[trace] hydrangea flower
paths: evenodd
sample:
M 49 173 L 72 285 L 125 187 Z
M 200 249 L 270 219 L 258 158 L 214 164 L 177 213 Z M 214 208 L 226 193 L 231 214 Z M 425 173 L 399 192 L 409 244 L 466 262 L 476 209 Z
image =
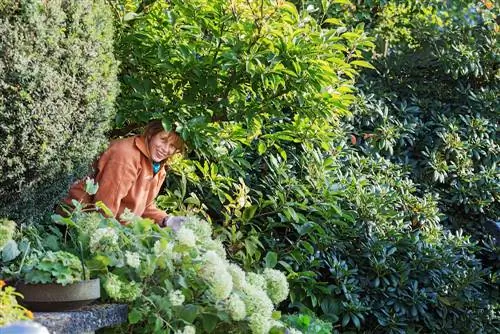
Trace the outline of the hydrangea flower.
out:
M 256 287 L 264 289 L 266 285 L 266 281 L 264 277 L 263 276 L 256 273 L 251 272 L 247 274 L 247 282 L 252 285 Z
M 106 276 L 105 280 L 103 285 L 104 289 L 111 299 L 116 299 L 116 300 L 120 298 L 121 284 L 121 282 L 118 276 L 114 274 L 110 273 L 109 272 Z
M 232 293 L 229 298 L 229 299 L 227 303 L 227 308 L 228 312 L 233 320 L 238 321 L 242 320 L 245 318 L 246 314 L 246 308 L 244 303 L 242 299 L 236 294 Z
M 183 245 L 191 248 L 195 246 L 196 244 L 196 237 L 193 231 L 190 229 L 184 226 L 182 226 L 176 234 L 176 239 L 180 245 Z
M 250 329 L 253 334 L 268 334 L 271 327 L 270 319 L 258 313 L 255 313 L 250 316 L 249 323 L 249 325 Z
M 221 258 L 226 259 L 226 252 L 224 247 L 221 241 L 217 240 L 208 239 L 208 240 L 202 242 L 203 247 L 207 250 L 211 250 L 217 253 Z
M 229 264 L 227 268 L 232 277 L 234 289 L 235 288 L 239 290 L 242 290 L 246 284 L 246 275 L 245 273 L 238 265 L 234 264 Z
M 285 275 L 280 271 L 274 269 L 266 268 L 262 274 L 266 282 L 265 288 L 269 296 L 275 305 L 279 303 L 286 299 L 289 293 L 289 285 Z
M 179 306 L 183 304 L 185 300 L 185 297 L 181 290 L 175 290 L 170 292 L 169 293 L 168 297 L 172 306 Z
M 90 250 L 93 253 L 100 251 L 104 252 L 117 250 L 118 246 L 118 236 L 115 230 L 109 227 L 103 228 L 98 228 L 91 236 L 89 244 Z
M 4 219 L 0 219 L 0 250 L 13 238 L 16 228 L 16 223 L 13 221 L 8 220 Z
M 288 334 L 301 334 L 303 333 L 299 330 L 294 328 L 289 328 L 288 330 Z
M 244 287 L 244 293 L 243 298 L 246 308 L 248 314 L 260 314 L 267 318 L 271 318 L 274 306 L 272 302 L 265 292 L 261 289 L 253 285 L 249 284 Z
M 140 265 L 140 258 L 139 253 L 126 251 L 125 253 L 126 263 L 129 266 L 133 268 L 138 268 Z
M 207 281 L 209 285 L 211 295 L 217 300 L 222 300 L 227 298 L 230 294 L 233 288 L 232 276 L 226 269 L 227 265 L 226 261 L 219 257 L 219 255 L 213 251 L 207 251 L 202 258 L 201 277 Z
M 205 221 L 203 221 L 193 216 L 188 216 L 183 224 L 186 227 L 193 231 L 198 241 L 199 240 L 211 240 L 212 234 L 212 229 L 209 223 Z
M 133 281 L 127 282 L 122 281 L 117 275 L 110 273 L 106 275 L 105 281 L 103 285 L 104 289 L 109 296 L 111 298 L 115 300 L 124 301 L 130 302 L 136 299 L 141 295 L 142 291 L 140 285 Z

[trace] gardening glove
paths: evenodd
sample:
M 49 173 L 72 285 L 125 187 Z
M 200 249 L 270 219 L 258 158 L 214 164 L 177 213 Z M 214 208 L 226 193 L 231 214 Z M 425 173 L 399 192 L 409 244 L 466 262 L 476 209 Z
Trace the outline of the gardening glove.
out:
M 185 221 L 187 217 L 183 216 L 168 216 L 163 220 L 162 225 L 164 227 L 170 227 L 175 232 L 177 232 Z

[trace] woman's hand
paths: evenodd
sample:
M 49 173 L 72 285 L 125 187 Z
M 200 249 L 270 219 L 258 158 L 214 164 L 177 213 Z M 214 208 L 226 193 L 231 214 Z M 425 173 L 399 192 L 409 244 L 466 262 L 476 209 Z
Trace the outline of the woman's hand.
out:
M 165 227 L 170 227 L 175 232 L 177 232 L 185 221 L 187 217 L 183 216 L 168 216 L 163 219 L 163 220 L 160 226 Z

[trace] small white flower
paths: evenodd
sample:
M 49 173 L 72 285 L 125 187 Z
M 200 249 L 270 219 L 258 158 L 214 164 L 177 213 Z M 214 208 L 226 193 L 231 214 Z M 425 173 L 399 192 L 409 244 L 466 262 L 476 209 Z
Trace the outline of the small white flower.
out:
M 127 251 L 125 252 L 126 264 L 129 266 L 133 268 L 138 268 L 140 265 L 140 257 L 138 253 L 136 252 L 131 252 Z
M 211 250 L 217 253 L 221 258 L 226 259 L 226 252 L 224 246 L 220 240 L 207 239 L 201 243 L 206 250 Z
M 210 292 L 214 296 L 216 300 L 223 300 L 228 298 L 233 288 L 233 284 L 231 275 L 224 268 L 220 268 L 220 270 L 214 276 L 209 278 Z
M 120 298 L 121 286 L 121 282 L 119 279 L 119 277 L 111 273 L 108 273 L 105 278 L 105 281 L 103 285 L 104 289 L 109 296 L 110 297 L 115 300 Z
M 176 238 L 179 243 L 180 244 L 191 248 L 195 246 L 196 244 L 196 237 L 193 231 L 190 229 L 186 227 L 182 226 L 176 234 Z
M 169 300 L 173 307 L 174 306 L 179 306 L 183 304 L 185 300 L 185 296 L 183 295 L 182 291 L 178 290 L 173 290 L 175 291 L 171 291 L 168 296 Z
M 289 328 L 288 330 L 288 334 L 301 334 L 303 333 L 299 330 L 294 328 Z
M 199 219 L 199 218 L 192 216 L 188 216 L 183 224 L 183 226 L 188 228 L 192 230 L 196 236 L 197 240 L 211 240 L 212 233 L 212 229 L 210 224 L 207 222 Z

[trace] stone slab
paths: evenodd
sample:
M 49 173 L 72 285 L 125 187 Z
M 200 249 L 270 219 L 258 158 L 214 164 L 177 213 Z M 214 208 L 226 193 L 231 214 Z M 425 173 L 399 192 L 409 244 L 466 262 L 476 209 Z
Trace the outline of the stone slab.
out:
M 76 310 L 60 312 L 34 312 L 34 320 L 48 328 L 51 334 L 73 334 L 92 333 L 100 328 L 111 327 L 121 324 L 127 321 L 128 310 L 126 304 L 95 304 L 82 307 Z

